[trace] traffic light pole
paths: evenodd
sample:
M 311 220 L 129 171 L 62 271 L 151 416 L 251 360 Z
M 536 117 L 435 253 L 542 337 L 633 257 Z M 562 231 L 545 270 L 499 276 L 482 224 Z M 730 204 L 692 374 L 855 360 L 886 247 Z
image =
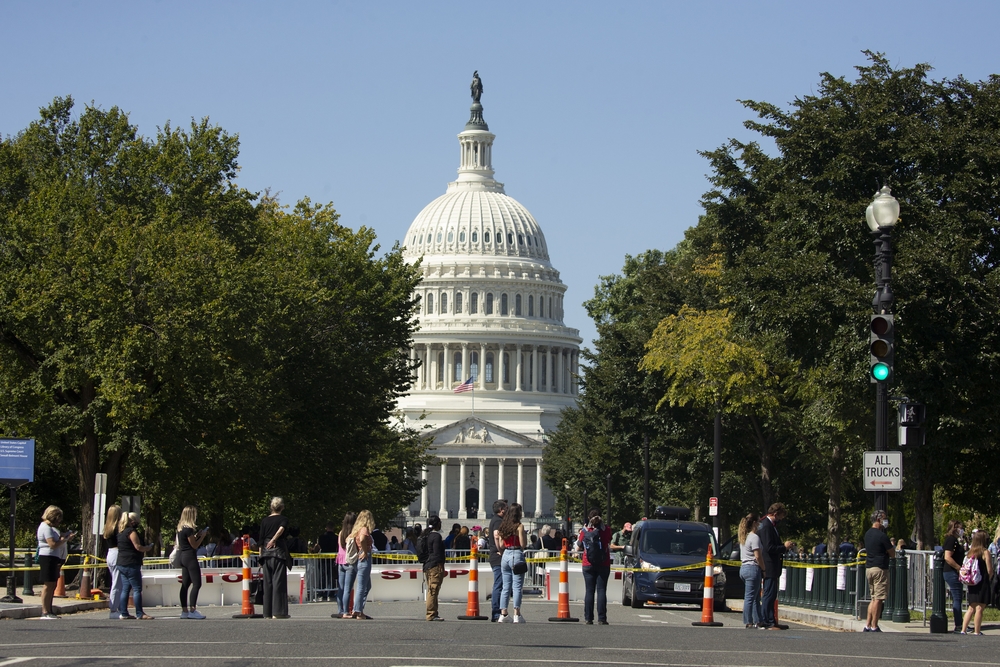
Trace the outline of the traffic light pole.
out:
M 873 305 L 874 314 L 891 315 L 894 298 L 891 288 L 891 268 L 892 260 L 891 233 L 887 228 L 881 228 L 876 234 L 876 279 L 877 287 Z M 876 424 L 875 451 L 888 451 L 888 419 L 889 401 L 888 380 L 893 376 L 890 369 L 889 378 L 884 381 L 876 381 L 876 393 L 875 416 Z M 887 491 L 875 491 L 875 510 L 887 511 Z

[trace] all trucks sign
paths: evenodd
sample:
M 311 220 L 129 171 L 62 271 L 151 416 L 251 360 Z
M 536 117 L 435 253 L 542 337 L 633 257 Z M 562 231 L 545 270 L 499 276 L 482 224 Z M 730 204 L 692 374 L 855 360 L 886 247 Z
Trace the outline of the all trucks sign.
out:
M 879 452 L 867 451 L 864 455 L 863 480 L 865 491 L 902 491 L 902 453 L 898 451 L 883 451 Z

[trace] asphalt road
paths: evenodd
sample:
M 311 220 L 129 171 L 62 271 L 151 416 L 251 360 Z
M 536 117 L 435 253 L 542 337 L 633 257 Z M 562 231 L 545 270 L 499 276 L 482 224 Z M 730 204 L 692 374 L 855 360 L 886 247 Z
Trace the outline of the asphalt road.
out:
M 335 604 L 291 605 L 291 620 L 232 620 L 238 608 L 202 608 L 208 620 L 180 620 L 175 609 L 148 609 L 157 619 L 149 622 L 109 620 L 105 611 L 67 615 L 58 620 L 8 620 L 0 622 L 0 665 L 24 664 L 32 666 L 118 664 L 143 665 L 270 665 L 293 663 L 382 666 L 509 665 L 588 665 L 818 667 L 895 667 L 971 665 L 997 665 L 1000 660 L 1000 628 L 987 628 L 985 637 L 892 633 L 870 634 L 832 632 L 794 625 L 782 632 L 744 629 L 739 613 L 716 614 L 724 628 L 691 627 L 691 621 L 700 619 L 700 611 L 688 607 L 626 609 L 617 604 L 609 606 L 609 626 L 546 622 L 557 611 L 554 603 L 526 601 L 523 610 L 527 623 L 520 625 L 455 620 L 466 611 L 461 604 L 442 604 L 441 611 L 447 622 L 425 622 L 421 603 L 369 603 L 370 621 L 330 619 Z M 572 604 L 571 613 L 581 615 L 581 606 Z

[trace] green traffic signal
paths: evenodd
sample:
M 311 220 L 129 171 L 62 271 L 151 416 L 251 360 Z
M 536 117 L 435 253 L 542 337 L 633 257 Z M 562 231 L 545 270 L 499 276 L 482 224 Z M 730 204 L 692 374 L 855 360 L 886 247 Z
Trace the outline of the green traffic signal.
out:
M 890 369 L 887 364 L 879 362 L 872 366 L 872 374 L 875 380 L 882 381 L 886 380 L 888 378 Z
M 894 341 L 894 315 L 886 313 L 872 315 L 870 325 L 870 381 L 874 383 L 879 382 L 891 382 L 893 373 Z

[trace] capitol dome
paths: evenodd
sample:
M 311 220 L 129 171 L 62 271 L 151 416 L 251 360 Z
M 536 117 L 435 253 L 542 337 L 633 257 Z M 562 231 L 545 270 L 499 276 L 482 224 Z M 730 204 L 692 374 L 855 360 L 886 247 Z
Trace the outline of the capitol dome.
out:
M 433 436 L 433 449 L 441 464 L 440 479 L 424 470 L 425 485 L 419 502 L 409 508 L 411 515 L 466 519 L 484 519 L 495 498 L 518 499 L 529 517 L 551 516 L 553 499 L 542 478 L 542 454 L 546 435 L 558 426 L 563 410 L 576 404 L 580 336 L 578 330 L 564 326 L 563 301 L 566 288 L 550 262 L 546 240 L 539 224 L 524 206 L 505 193 L 504 185 L 493 178 L 492 155 L 494 138 L 483 117 L 481 82 L 476 74 L 472 87 L 471 118 L 459 136 L 460 158 L 457 178 L 415 217 L 404 239 L 404 259 L 420 265 L 422 281 L 416 290 L 419 323 L 409 355 L 416 370 L 410 392 L 398 401 L 400 422 Z M 478 477 L 475 468 L 465 469 L 468 461 L 478 461 Z M 516 462 L 517 477 L 504 471 Z M 437 507 L 429 506 L 436 491 Z

